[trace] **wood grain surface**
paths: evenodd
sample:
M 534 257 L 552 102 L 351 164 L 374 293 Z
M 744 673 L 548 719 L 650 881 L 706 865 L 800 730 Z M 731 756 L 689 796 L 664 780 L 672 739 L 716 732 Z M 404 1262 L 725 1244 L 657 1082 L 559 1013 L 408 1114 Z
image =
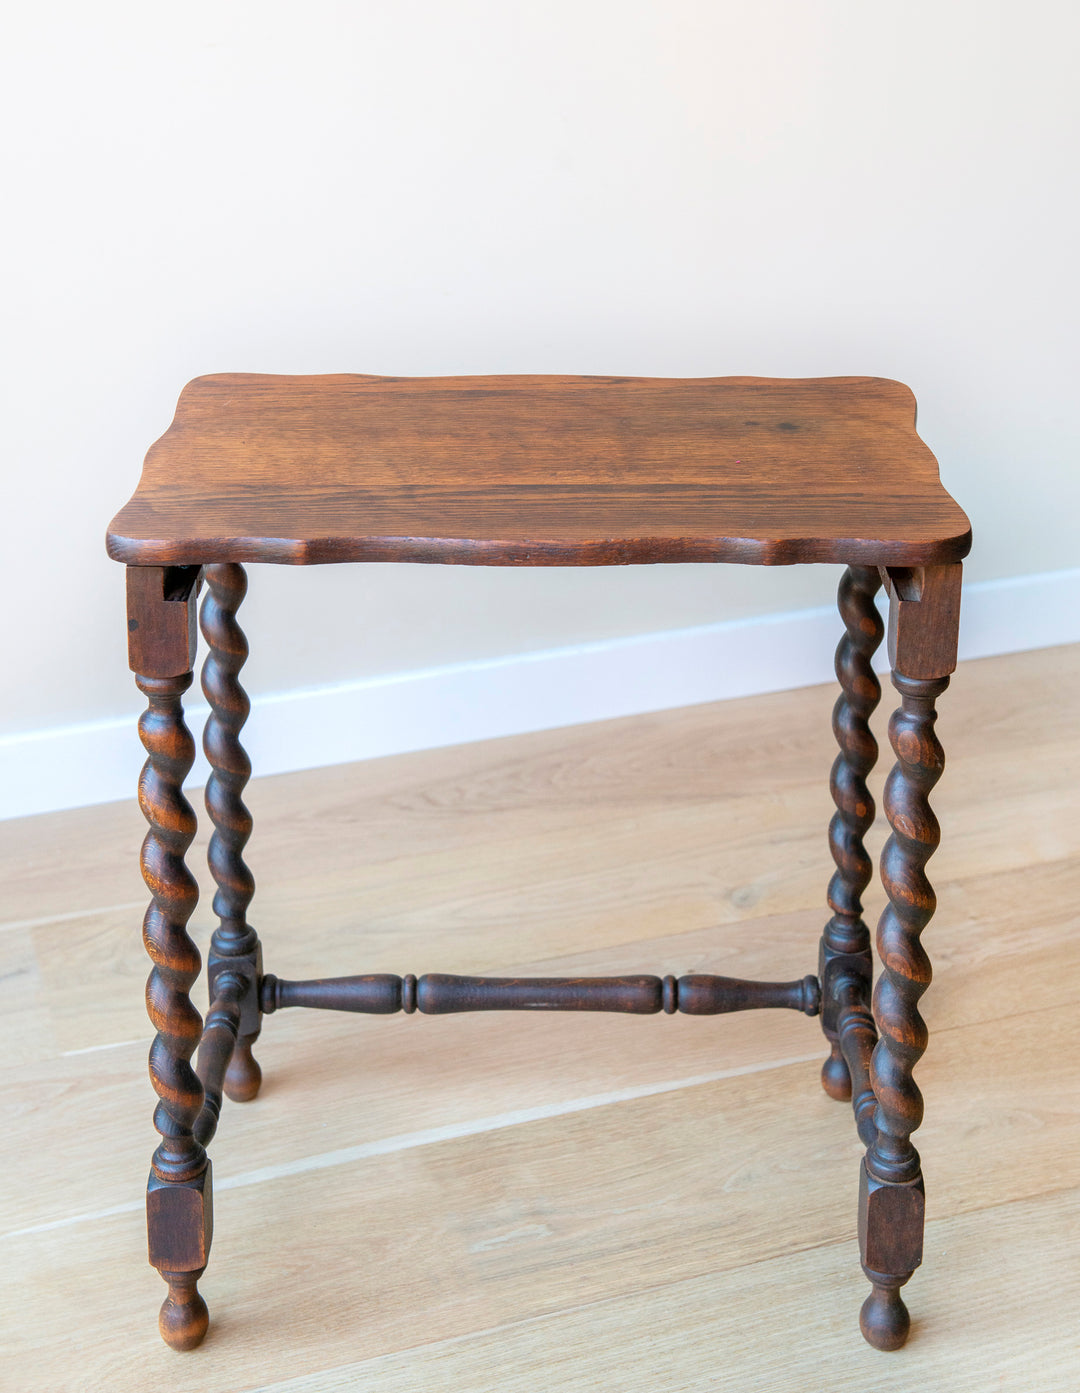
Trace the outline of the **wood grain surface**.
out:
M 854 1233 L 859 1154 L 853 1126 L 816 1083 L 823 1048 L 816 1023 L 788 1011 L 716 1018 L 556 1015 L 361 1018 L 296 1010 L 269 1017 L 259 1044 L 266 1082 L 256 1103 L 224 1106 L 214 1149 L 217 1235 L 203 1286 L 215 1316 L 206 1344 L 182 1359 L 160 1344 L 152 1319 L 162 1283 L 146 1262 L 142 1191 L 152 1143 L 137 845 L 145 826 L 134 801 L 6 823 L 0 865 L 7 892 L 0 930 L 0 1033 L 6 1068 L 0 1123 L 6 1182 L 0 1197 L 0 1388 L 10 1393 L 254 1393 L 429 1390 L 828 1390 L 854 1386 L 872 1393 L 1076 1393 L 1080 1371 L 1072 1312 L 1080 1308 L 1080 1109 L 1067 1064 L 1079 1053 L 1080 647 L 960 664 L 939 721 L 949 767 L 933 798 L 946 834 L 933 862 L 939 907 L 926 936 L 936 973 L 921 1003 L 932 1045 L 915 1072 L 927 1102 L 919 1143 L 927 1178 L 926 1258 L 907 1290 L 915 1324 L 904 1351 L 883 1357 L 860 1340 L 853 1319 L 866 1288 Z M 249 846 L 269 967 L 291 977 L 411 964 L 507 975 L 589 975 L 654 967 L 792 978 L 813 964 L 827 878 L 832 685 L 251 782 L 245 793 L 258 829 Z M 205 818 L 188 860 L 204 883 L 189 929 L 205 955 L 214 925 Z M 888 830 L 881 815 L 865 837 L 875 860 Z M 885 900 L 876 878 L 862 898 L 872 920 Z M 885 759 L 867 781 L 880 808 Z M 870 719 L 884 743 L 885 710 Z
M 915 398 L 905 385 L 886 379 L 515 377 L 397 378 L 350 375 L 306 377 L 229 374 L 198 378 L 184 389 L 170 430 L 149 450 L 137 492 L 109 527 L 110 556 L 134 566 L 260 561 L 296 564 L 367 560 L 513 565 L 588 565 L 704 561 L 774 564 L 820 561 L 921 566 L 959 561 L 971 545 L 968 519 L 940 484 L 936 460 L 915 432 Z

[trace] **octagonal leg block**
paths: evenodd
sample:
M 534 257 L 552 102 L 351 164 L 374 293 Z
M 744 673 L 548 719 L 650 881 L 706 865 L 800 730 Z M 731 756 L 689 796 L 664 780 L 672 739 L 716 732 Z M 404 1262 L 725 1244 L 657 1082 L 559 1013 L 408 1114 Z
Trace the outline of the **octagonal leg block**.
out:
M 863 1270 L 873 1287 L 860 1312 L 860 1326 L 865 1339 L 878 1350 L 896 1350 L 906 1342 L 910 1328 L 910 1317 L 899 1291 L 922 1262 L 925 1195 L 922 1177 L 906 1185 L 884 1183 L 869 1175 L 864 1160 L 861 1171 L 859 1210 L 859 1231 L 860 1253 Z
M 189 1350 L 199 1345 L 206 1335 L 209 1322 L 207 1307 L 197 1289 L 197 1282 L 207 1264 L 213 1233 L 212 1183 L 210 1160 L 197 1178 L 185 1183 L 163 1182 L 151 1171 L 147 1189 L 147 1217 L 149 1261 L 160 1273 L 170 1289 L 159 1313 L 159 1329 L 164 1341 L 176 1350 Z

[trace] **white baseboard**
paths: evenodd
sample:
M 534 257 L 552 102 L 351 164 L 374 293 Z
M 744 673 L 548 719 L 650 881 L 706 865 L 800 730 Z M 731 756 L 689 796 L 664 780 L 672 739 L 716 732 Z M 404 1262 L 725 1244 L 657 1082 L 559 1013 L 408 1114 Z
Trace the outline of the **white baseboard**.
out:
M 272 774 L 575 724 L 830 681 L 840 620 L 831 606 L 461 664 L 255 698 L 243 738 L 257 773 Z M 0 738 L 0 819 L 131 798 L 143 757 L 132 712 L 117 718 Z M 1080 641 L 1080 569 L 975 583 L 965 587 L 960 647 L 961 658 L 974 658 Z M 199 787 L 208 773 L 201 752 L 188 784 Z M 191 729 L 200 730 L 207 708 L 202 704 L 189 707 Z

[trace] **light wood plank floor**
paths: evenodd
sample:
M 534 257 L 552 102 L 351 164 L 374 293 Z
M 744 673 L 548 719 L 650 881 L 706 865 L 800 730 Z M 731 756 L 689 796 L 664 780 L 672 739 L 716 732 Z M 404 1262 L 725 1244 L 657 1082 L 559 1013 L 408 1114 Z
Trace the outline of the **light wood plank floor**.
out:
M 217 1236 L 204 1287 L 212 1330 L 201 1351 L 177 1356 L 155 1334 L 162 1283 L 145 1262 L 141 1197 L 152 1145 L 137 850 L 144 827 L 134 802 L 3 824 L 0 1017 L 6 1073 L 0 1134 L 5 1180 L 0 1208 L 0 1387 L 77 1393 L 364 1390 L 921 1390 L 1080 1390 L 1080 1101 L 1076 1064 L 1080 1042 L 1080 646 L 965 664 L 940 704 L 947 770 L 934 798 L 945 840 L 930 867 L 941 905 L 926 938 L 937 974 L 924 1003 L 932 1044 L 917 1073 L 928 1103 L 919 1142 L 927 1175 L 929 1219 L 925 1265 L 906 1289 L 915 1327 L 906 1351 L 882 1356 L 861 1341 L 855 1207 L 859 1150 L 850 1113 L 821 1093 L 819 1025 L 789 1012 L 706 1019 L 520 1015 L 371 1019 L 287 1011 L 268 1020 L 259 1052 L 267 1083 L 255 1105 L 226 1107 L 214 1154 Z M 831 689 L 823 687 L 259 781 L 249 789 L 257 830 L 248 856 L 260 886 L 254 912 L 271 970 L 288 977 L 364 971 L 715 972 L 789 979 L 814 970 L 826 881 Z M 212 927 L 206 871 L 193 931 L 204 948 Z M 876 727 L 884 743 L 889 688 Z

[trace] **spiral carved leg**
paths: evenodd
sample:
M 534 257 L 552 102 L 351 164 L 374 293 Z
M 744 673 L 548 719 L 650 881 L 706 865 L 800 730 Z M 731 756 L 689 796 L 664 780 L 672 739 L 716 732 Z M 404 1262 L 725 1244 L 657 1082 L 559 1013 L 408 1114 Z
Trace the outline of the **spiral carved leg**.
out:
M 876 1099 L 875 1136 L 864 1157 L 860 1201 L 860 1243 L 863 1268 L 873 1287 L 861 1314 L 861 1327 L 866 1340 L 879 1349 L 896 1349 L 906 1340 L 910 1322 L 900 1291 L 922 1260 L 924 1192 L 919 1155 L 910 1138 L 922 1121 L 922 1096 L 912 1074 L 927 1045 L 927 1031 L 917 1003 L 931 981 L 931 966 L 919 938 L 936 908 L 936 898 L 923 868 L 940 841 L 938 822 L 929 804 L 929 794 L 941 775 L 945 757 L 934 731 L 935 699 L 948 686 L 948 678 L 912 679 L 894 671 L 893 680 L 902 700 L 890 723 L 890 737 L 897 761 L 886 783 L 884 801 L 892 833 L 882 853 L 881 876 L 890 901 L 878 922 L 877 943 L 883 969 L 874 994 L 873 1008 L 879 1039 L 871 1060 L 871 1081 Z
M 150 1077 L 159 1099 L 153 1121 L 162 1139 L 153 1156 L 147 1194 L 149 1257 L 169 1284 L 169 1294 L 160 1312 L 159 1327 L 166 1342 L 178 1349 L 192 1348 L 205 1336 L 208 1318 L 195 1284 L 206 1264 L 212 1233 L 211 1183 L 208 1156 L 193 1132 L 203 1104 L 203 1087 L 189 1060 L 201 1037 L 202 1021 L 188 994 L 199 973 L 200 956 L 185 927 L 198 899 L 198 888 L 183 859 L 196 831 L 196 817 L 181 788 L 194 760 L 194 743 L 183 719 L 182 696 L 192 681 L 190 672 L 170 677 L 137 676 L 136 682 L 149 701 L 138 727 L 148 757 L 140 779 L 139 802 L 150 827 L 142 847 L 141 870 L 152 899 L 143 922 L 144 945 L 154 964 L 146 988 L 147 1011 L 157 1033 L 149 1057 Z
M 863 842 L 874 820 L 875 808 L 865 781 L 877 758 L 877 743 L 867 723 L 880 698 L 881 687 L 870 663 L 885 631 L 874 597 L 881 584 L 877 570 L 851 565 L 841 579 L 837 602 L 846 630 L 836 651 L 835 670 L 842 689 L 833 711 L 833 731 L 839 747 L 829 783 L 836 810 L 829 827 L 830 848 L 836 869 L 827 890 L 832 915 L 821 935 L 818 975 L 822 985 L 822 1027 L 832 1050 L 822 1069 L 822 1085 L 829 1096 L 843 1102 L 851 1099 L 851 1076 L 841 1048 L 839 983 L 862 982 L 865 1002 L 869 1007 L 872 961 L 869 929 L 863 920 L 861 896 L 872 878 L 872 865 Z
M 209 847 L 209 864 L 217 887 L 213 907 L 220 923 L 212 938 L 209 960 L 210 996 L 214 1000 L 218 979 L 224 972 L 237 975 L 247 984 L 240 1001 L 239 1034 L 223 1084 L 227 1095 L 233 1101 L 250 1101 L 258 1094 L 262 1075 L 251 1049 L 261 1030 L 258 987 L 262 972 L 261 946 L 256 932 L 247 921 L 247 910 L 255 890 L 254 879 L 241 854 L 252 832 L 252 818 L 241 797 L 251 773 L 250 761 L 238 738 L 251 706 L 237 676 L 248 655 L 248 644 L 235 616 L 248 588 L 243 567 L 237 564 L 216 564 L 203 569 L 208 588 L 201 610 L 201 627 L 210 648 L 202 672 L 202 688 L 212 710 L 204 731 L 204 750 L 213 770 L 205 791 L 206 808 L 215 828 Z

